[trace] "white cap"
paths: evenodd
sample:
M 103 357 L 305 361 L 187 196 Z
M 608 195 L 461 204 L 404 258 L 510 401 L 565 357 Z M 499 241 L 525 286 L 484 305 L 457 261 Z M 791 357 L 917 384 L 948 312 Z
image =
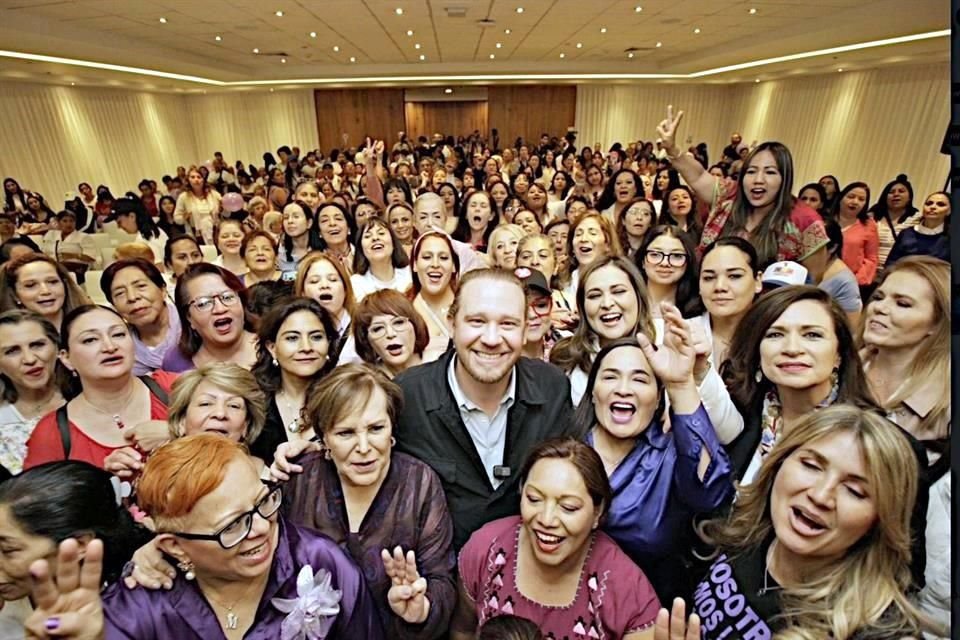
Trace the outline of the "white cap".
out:
M 783 261 L 774 263 L 767 267 L 762 276 L 762 283 L 777 286 L 800 285 L 806 284 L 807 280 L 808 271 L 805 267 L 798 263 L 790 261 Z

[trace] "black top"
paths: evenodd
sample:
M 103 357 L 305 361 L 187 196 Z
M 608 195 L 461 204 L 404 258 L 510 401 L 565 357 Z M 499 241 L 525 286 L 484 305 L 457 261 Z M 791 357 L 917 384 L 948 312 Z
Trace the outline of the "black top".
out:
M 455 352 L 451 350 L 438 360 L 406 370 L 394 379 L 404 392 L 404 405 L 396 427 L 397 448 L 428 464 L 440 476 L 454 523 L 454 547 L 459 550 L 474 532 L 487 522 L 519 513 L 519 473 L 530 449 L 547 439 L 573 435 L 573 411 L 568 380 L 560 369 L 543 361 L 521 358 L 515 366 L 516 384 L 516 400 L 508 412 L 503 464 L 510 472 L 498 488 L 494 489 L 471 437 L 461 418 L 458 406 L 447 381 L 447 371 Z
M 288 440 L 283 422 L 274 396 L 268 395 L 266 406 L 266 418 L 264 426 L 259 436 L 249 447 L 251 454 L 263 460 L 268 467 L 274 462 L 274 453 L 278 446 Z
M 706 576 L 701 580 L 693 595 L 693 611 L 701 617 L 702 639 L 707 640 L 756 640 L 771 637 L 786 628 L 786 622 L 782 616 L 781 587 L 767 571 L 766 555 L 770 545 L 770 541 L 733 558 L 722 553 L 714 562 Z M 917 629 L 906 626 L 893 631 L 881 631 L 868 627 L 859 629 L 851 636 L 851 640 L 894 640 L 917 635 Z M 891 620 L 897 613 L 892 604 L 883 615 L 881 620 Z

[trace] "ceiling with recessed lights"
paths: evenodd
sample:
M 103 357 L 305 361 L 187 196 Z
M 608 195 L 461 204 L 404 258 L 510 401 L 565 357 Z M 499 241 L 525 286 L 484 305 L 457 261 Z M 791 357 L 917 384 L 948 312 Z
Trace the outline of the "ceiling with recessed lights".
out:
M 226 89 L 254 83 L 335 85 L 360 82 L 373 85 L 512 80 L 537 80 L 560 73 L 564 81 L 635 81 L 650 73 L 654 80 L 729 82 L 886 65 L 949 61 L 949 38 L 944 35 L 847 51 L 849 46 L 949 30 L 949 4 L 937 0 L 310 0 L 0 0 L 0 79 L 164 89 L 185 88 Z M 151 76 L 102 65 L 160 72 Z M 838 48 L 835 52 L 795 58 L 799 54 Z M 29 61 L 18 54 L 41 56 Z

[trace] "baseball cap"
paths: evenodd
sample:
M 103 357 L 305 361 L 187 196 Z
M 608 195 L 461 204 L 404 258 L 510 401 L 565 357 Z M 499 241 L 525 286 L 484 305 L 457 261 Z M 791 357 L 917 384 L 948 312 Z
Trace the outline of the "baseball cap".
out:
M 526 267 L 519 267 L 514 270 L 514 274 L 522 281 L 525 291 L 536 290 L 545 295 L 551 295 L 551 290 L 544 276 L 539 270 Z
M 790 261 L 781 261 L 771 264 L 763 273 L 761 282 L 765 285 L 771 285 L 775 287 L 794 285 L 804 285 L 807 281 L 808 270 L 803 266 L 798 263 Z

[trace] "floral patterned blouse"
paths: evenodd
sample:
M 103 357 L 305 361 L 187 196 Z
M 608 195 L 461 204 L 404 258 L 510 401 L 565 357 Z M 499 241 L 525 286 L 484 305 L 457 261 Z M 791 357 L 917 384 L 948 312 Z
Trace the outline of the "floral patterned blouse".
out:
M 549 606 L 533 601 L 521 593 L 516 583 L 517 560 L 522 523 L 518 515 L 490 522 L 474 533 L 460 552 L 459 569 L 463 589 L 473 602 L 480 626 L 491 618 L 503 615 L 514 615 L 531 619 L 541 630 L 545 640 L 615 640 L 653 625 L 660 606 L 657 596 L 645 575 L 616 544 L 609 536 L 602 532 L 594 532 L 573 601 L 568 606 Z

